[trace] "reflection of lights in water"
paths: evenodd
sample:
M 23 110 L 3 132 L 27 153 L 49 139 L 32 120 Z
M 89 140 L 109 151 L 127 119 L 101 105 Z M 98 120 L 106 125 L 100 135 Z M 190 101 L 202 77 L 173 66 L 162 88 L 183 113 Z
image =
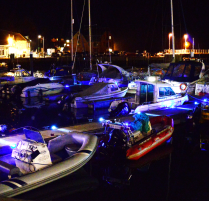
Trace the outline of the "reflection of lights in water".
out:
M 101 117 L 99 119 L 100 122 L 104 121 L 104 119 L 105 118 Z

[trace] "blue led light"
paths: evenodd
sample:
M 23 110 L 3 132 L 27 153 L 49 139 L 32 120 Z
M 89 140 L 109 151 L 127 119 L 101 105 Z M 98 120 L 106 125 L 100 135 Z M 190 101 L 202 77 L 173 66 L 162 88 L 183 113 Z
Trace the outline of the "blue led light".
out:
M 195 101 L 194 104 L 196 105 L 200 104 L 199 103 Z
M 202 148 L 201 150 L 203 151 L 207 151 L 207 150 Z
M 207 102 L 207 99 L 202 100 L 205 102 Z
M 10 145 L 11 149 L 12 149 L 16 148 L 17 145 L 16 144 L 12 144 Z
M 51 128 L 52 130 L 56 130 L 58 128 L 54 125 L 52 125 Z
M 104 121 L 104 119 L 105 118 L 101 117 L 99 119 L 100 122 Z
M 69 88 L 70 86 L 69 85 L 65 85 L 65 88 Z
M 128 122 L 124 122 L 125 127 L 126 126 L 129 126 L 129 123 Z

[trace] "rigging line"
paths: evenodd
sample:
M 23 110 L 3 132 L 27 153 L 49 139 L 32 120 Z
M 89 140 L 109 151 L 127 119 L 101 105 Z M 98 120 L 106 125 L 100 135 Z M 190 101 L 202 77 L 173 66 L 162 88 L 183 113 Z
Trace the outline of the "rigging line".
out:
M 180 3 L 183 17 L 185 28 L 187 34 L 186 20 L 185 22 L 185 19 L 183 9 L 182 1 L 180 0 Z
M 66 9 L 65 18 L 64 18 L 61 30 L 60 36 L 62 36 L 62 35 L 64 28 L 64 27 L 68 13 L 68 9 Z M 68 8 L 69 4 L 69 2 L 68 0 L 66 8 Z
M 163 30 L 163 18 L 164 14 L 163 9 L 164 7 L 163 6 L 164 0 L 162 0 L 162 31 L 161 29 L 162 33 L 162 51 L 164 49 L 164 45 L 163 36 L 164 31 Z
M 150 34 L 150 28 L 151 24 L 150 26 L 152 19 L 151 15 L 150 14 L 150 19 L 149 24 L 147 29 L 148 31 L 147 30 L 148 34 L 146 33 L 145 32 L 146 37 L 145 36 L 144 50 L 146 50 L 147 43 L 148 37 L 149 32 Z M 143 30 L 145 31 L 145 29 Z M 146 3 L 147 3 L 147 2 L 146 1 Z
M 80 24 L 79 31 L 77 38 L 77 41 L 75 55 L 73 61 L 73 65 L 72 69 L 74 69 L 74 67 L 76 56 L 78 46 L 80 35 L 81 27 L 83 19 L 83 15 L 85 6 L 85 0 L 84 1 L 83 8 L 81 18 Z
M 77 3 L 74 3 L 74 9 L 75 7 L 76 13 L 77 23 L 79 24 L 78 11 L 76 6 L 75 5 Z M 81 42 L 83 46 L 83 47 L 85 51 L 85 48 L 83 38 L 81 38 Z
M 155 18 L 154 27 L 152 35 L 151 43 L 150 52 L 151 52 L 153 42 L 155 31 L 154 32 L 155 28 L 155 27 L 157 19 L 157 15 L 158 11 L 159 1 L 157 3 L 156 15 Z

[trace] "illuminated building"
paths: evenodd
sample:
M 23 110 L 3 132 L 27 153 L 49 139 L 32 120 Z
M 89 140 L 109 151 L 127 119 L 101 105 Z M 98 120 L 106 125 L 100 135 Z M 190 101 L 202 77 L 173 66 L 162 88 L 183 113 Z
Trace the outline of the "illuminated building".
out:
M 0 30 L 0 57 L 9 57 L 9 55 L 14 54 L 15 57 L 29 57 L 30 53 L 30 40 L 23 36 L 19 33 L 12 32 L 8 31 Z

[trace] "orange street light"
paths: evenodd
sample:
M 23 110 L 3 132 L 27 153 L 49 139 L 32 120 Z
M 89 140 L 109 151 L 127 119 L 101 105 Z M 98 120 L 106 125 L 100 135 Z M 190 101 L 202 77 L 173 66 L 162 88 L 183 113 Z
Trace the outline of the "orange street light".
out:
M 185 51 L 186 49 L 186 45 L 188 37 L 188 34 L 184 34 L 185 44 Z
M 169 51 L 170 49 L 170 38 L 172 37 L 172 33 L 169 33 Z

